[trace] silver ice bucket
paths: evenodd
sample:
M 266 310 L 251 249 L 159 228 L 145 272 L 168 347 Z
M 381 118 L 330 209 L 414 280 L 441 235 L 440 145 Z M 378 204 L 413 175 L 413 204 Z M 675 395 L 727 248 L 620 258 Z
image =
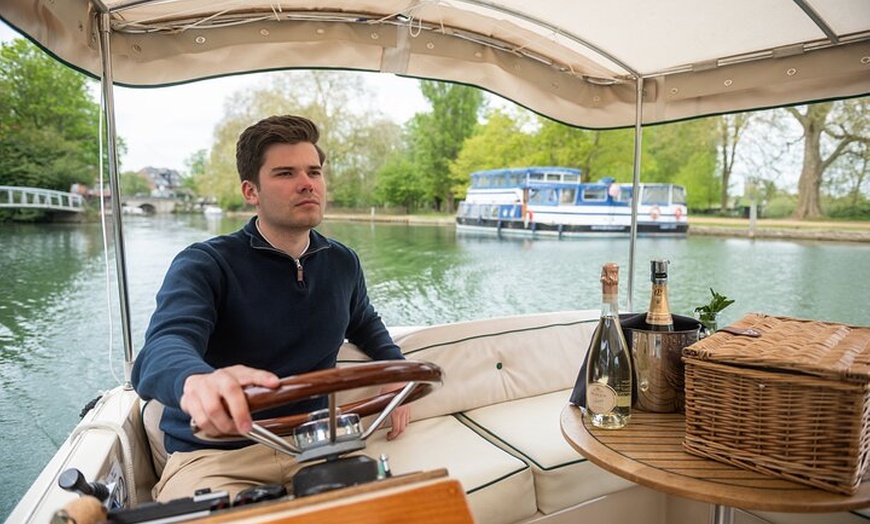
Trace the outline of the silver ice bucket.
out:
M 683 412 L 685 403 L 684 378 L 684 365 L 682 359 L 683 348 L 699 341 L 701 325 L 698 321 L 689 317 L 674 315 L 674 332 L 651 331 L 637 327 L 626 326 L 629 335 L 635 375 L 636 397 L 633 407 L 641 410 L 664 413 L 673 412 Z

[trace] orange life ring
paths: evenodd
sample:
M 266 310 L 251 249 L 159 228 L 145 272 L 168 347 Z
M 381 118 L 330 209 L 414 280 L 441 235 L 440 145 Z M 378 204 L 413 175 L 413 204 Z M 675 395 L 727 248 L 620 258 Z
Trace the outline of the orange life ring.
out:
M 660 215 L 660 210 L 658 206 L 655 206 L 651 209 L 650 214 L 651 218 L 654 220 L 658 219 Z
M 676 218 L 679 219 L 682 217 L 683 212 L 681 207 L 677 207 L 675 213 Z

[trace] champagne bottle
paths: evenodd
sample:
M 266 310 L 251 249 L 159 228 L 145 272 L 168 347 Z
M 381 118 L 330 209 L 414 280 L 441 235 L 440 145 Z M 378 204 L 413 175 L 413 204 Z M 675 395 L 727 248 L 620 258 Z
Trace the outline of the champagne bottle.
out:
M 631 416 L 632 370 L 631 358 L 618 315 L 618 266 L 614 263 L 607 263 L 602 268 L 601 280 L 602 286 L 602 303 L 600 320 L 594 332 L 586 357 L 586 415 L 594 426 L 609 429 L 623 428 L 629 421 Z
M 646 321 L 651 331 L 674 331 L 673 318 L 669 308 L 668 291 L 668 260 L 652 260 L 650 266 L 651 273 L 652 291 L 649 308 L 646 317 Z

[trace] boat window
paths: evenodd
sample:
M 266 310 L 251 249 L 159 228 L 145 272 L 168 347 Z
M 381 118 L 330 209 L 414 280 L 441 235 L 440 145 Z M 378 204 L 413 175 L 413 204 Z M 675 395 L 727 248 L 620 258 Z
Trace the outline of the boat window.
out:
M 575 174 L 572 174 L 566 173 L 562 175 L 562 178 L 564 182 L 571 182 L 576 183 L 580 181 L 579 179 L 579 175 Z
M 686 189 L 682 186 L 672 186 L 673 191 L 672 194 L 673 200 L 673 204 L 686 205 Z
M 606 188 L 602 186 L 596 186 L 592 187 L 587 187 L 583 189 L 583 193 L 582 198 L 585 201 L 605 201 L 607 197 Z
M 617 199 L 620 202 L 630 202 L 632 197 L 632 188 L 623 186 L 620 191 L 619 195 Z
M 542 173 L 530 173 L 529 176 L 529 180 L 532 181 L 543 181 L 544 179 L 544 174 Z
M 560 205 L 572 205 L 575 203 L 576 193 L 576 189 L 570 188 L 561 189 L 560 200 Z
M 561 180 L 561 174 L 557 173 L 547 173 L 546 176 L 546 181 L 551 182 L 560 182 Z
M 669 205 L 669 200 L 670 186 L 666 185 L 658 185 L 654 186 L 645 186 L 642 191 L 642 198 L 641 203 L 644 205 Z
M 548 189 L 534 188 L 529 191 L 529 204 L 548 205 L 555 205 L 558 203 L 558 199 L 555 189 Z
M 524 175 L 519 173 L 510 173 L 509 176 L 508 186 L 521 186 L 524 181 Z

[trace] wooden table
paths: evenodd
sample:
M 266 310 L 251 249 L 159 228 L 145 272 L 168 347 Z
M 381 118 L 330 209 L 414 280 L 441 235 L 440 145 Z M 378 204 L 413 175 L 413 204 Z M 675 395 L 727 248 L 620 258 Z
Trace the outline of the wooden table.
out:
M 560 423 L 563 435 L 569 444 L 597 466 L 633 482 L 667 493 L 714 504 L 713 522 L 720 524 L 732 522 L 732 507 L 767 511 L 801 513 L 845 511 L 870 507 L 870 482 L 865 481 L 854 496 L 846 496 L 791 482 L 786 480 L 736 467 L 687 453 L 683 448 L 685 429 L 684 414 L 664 414 L 633 411 L 630 423 L 621 430 L 603 430 L 586 423 L 579 408 L 569 404 L 562 410 Z

